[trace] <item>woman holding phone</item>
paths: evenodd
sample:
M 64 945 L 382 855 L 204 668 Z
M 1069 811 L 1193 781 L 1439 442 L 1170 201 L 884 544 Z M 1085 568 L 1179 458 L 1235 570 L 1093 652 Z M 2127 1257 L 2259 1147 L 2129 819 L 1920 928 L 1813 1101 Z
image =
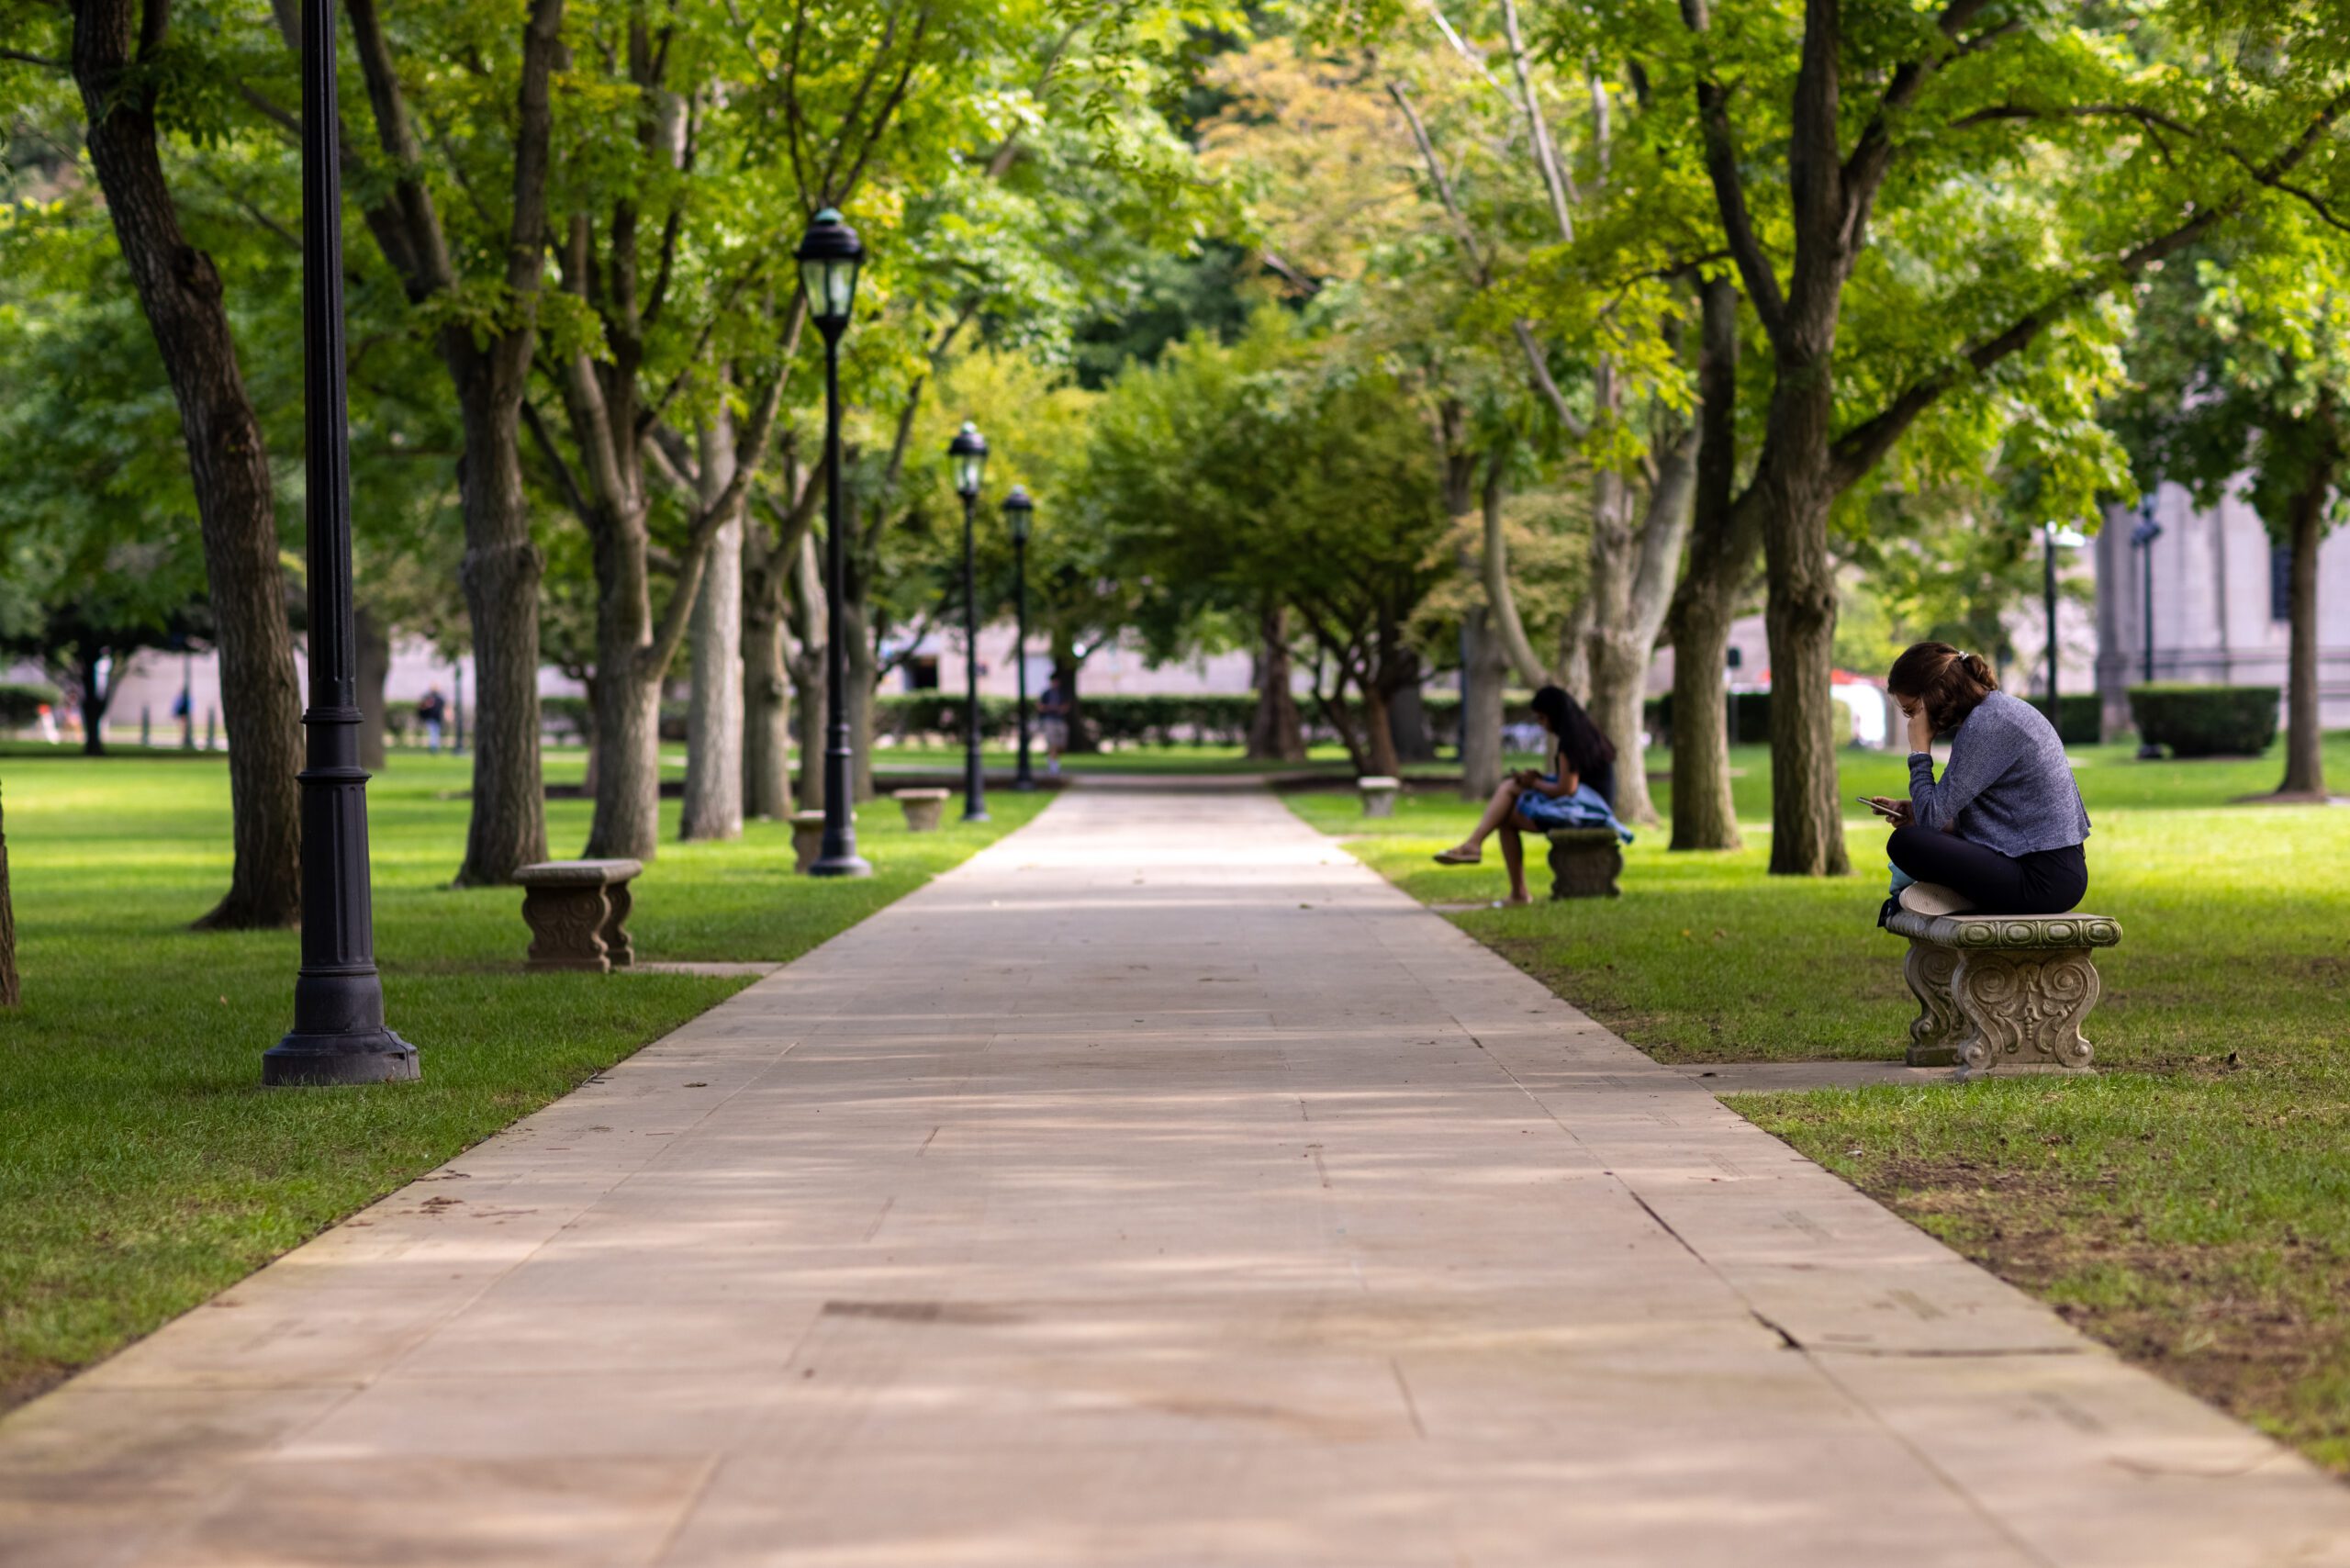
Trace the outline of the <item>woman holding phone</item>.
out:
M 1612 804 L 1617 753 L 1613 745 L 1570 694 L 1557 686 L 1545 686 L 1535 694 L 1531 706 L 1550 739 L 1552 772 L 1521 769 L 1504 780 L 1494 794 L 1474 833 L 1460 845 L 1434 856 L 1438 865 L 1471 866 L 1481 863 L 1483 839 L 1499 833 L 1510 883 L 1509 904 L 1526 904 L 1531 901 L 1524 875 L 1523 833 L 1540 834 L 1565 826 L 1608 826 L 1628 842 L 1631 836 L 1613 816 Z
M 2068 912 L 2085 897 L 2087 881 L 2084 846 L 2091 827 L 2060 740 L 2049 720 L 2030 704 L 2000 690 L 1986 661 L 1936 641 L 1911 645 L 1894 664 L 1886 683 L 1908 724 L 1911 789 L 1908 801 L 1872 798 L 1866 803 L 1897 824 L 1887 846 L 1896 885 L 1879 922 L 1897 906 L 1929 915 L 1979 911 L 1995 913 L 2047 914 Z M 1936 734 L 1952 735 L 1950 759 L 1937 781 L 1930 748 Z

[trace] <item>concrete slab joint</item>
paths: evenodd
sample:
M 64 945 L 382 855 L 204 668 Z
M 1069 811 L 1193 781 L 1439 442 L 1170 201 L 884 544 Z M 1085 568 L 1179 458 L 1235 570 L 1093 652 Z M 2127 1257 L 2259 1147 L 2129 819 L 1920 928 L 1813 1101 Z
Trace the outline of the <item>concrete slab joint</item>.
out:
M 632 966 L 634 953 L 625 924 L 632 904 L 629 883 L 643 871 L 641 862 L 632 858 L 548 861 L 526 866 L 516 871 L 516 881 L 525 889 L 522 913 L 532 936 L 525 965 L 528 969 L 602 971 Z
M 1961 1078 L 1998 1070 L 2090 1071 L 2094 1050 L 2080 1030 L 2102 991 L 2093 950 L 2118 946 L 2122 929 L 2111 917 L 2086 914 L 2021 916 L 1978 913 L 1934 916 L 1897 909 L 1886 921 L 1886 929 L 1908 941 L 1903 975 L 1920 1008 L 1910 1026 L 1907 1060 L 1911 1067 L 1958 1065 Z

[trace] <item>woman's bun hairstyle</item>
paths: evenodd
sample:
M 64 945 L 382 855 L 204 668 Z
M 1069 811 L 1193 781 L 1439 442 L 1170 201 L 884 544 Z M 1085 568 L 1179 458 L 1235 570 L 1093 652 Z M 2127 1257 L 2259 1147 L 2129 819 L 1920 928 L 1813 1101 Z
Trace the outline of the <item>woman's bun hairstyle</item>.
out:
M 1993 669 L 1979 655 L 1964 653 L 1942 642 L 1923 642 L 1911 645 L 1897 659 L 1888 675 L 1887 687 L 1895 696 L 1913 698 L 1921 702 L 1938 734 L 1955 729 L 1998 686 Z

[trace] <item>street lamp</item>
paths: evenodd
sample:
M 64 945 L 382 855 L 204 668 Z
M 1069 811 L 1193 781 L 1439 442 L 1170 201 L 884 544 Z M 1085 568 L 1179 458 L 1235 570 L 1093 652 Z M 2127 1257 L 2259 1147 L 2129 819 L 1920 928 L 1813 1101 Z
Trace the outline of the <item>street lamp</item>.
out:
M 1020 790 L 1035 790 L 1031 763 L 1031 728 L 1025 659 L 1027 606 L 1025 560 L 1032 522 L 1033 502 L 1024 487 L 1014 485 L 1002 502 L 1015 550 L 1016 576 L 1016 636 L 1014 655 L 1017 672 L 1018 761 L 1014 788 Z
M 332 0 L 301 0 L 303 311 L 305 378 L 308 671 L 305 767 L 300 774 L 301 959 L 295 986 L 294 1028 L 263 1056 L 263 1084 L 353 1084 L 417 1079 L 418 1050 L 386 1026 L 380 979 L 374 960 L 364 769 L 360 765 L 352 574 L 351 499 L 345 366 L 336 75 L 336 7 Z
M 966 641 L 966 801 L 963 821 L 987 822 L 981 744 L 977 645 L 978 628 L 974 551 L 974 510 L 980 489 L 988 452 L 987 442 L 971 421 L 966 420 L 947 448 L 955 487 L 963 503 L 963 588 Z
M 817 213 L 796 252 L 809 311 L 824 341 L 826 399 L 825 456 L 827 537 L 825 589 L 827 601 L 826 691 L 829 706 L 824 801 L 825 823 L 820 855 L 808 869 L 815 876 L 858 877 L 870 875 L 872 867 L 856 854 L 851 797 L 853 784 L 844 644 L 845 533 L 842 494 L 838 345 L 849 324 L 864 247 L 837 210 L 828 207 Z
M 2077 548 L 2088 543 L 2087 537 L 2076 530 L 2049 521 L 2043 523 L 2044 567 L 2044 599 L 2046 625 L 2047 696 L 2049 722 L 2060 729 L 2058 676 L 2058 592 L 2057 553 L 2060 549 Z
M 2154 520 L 2155 496 L 2150 491 L 2142 501 L 2141 517 L 2131 535 L 2130 543 L 2141 553 L 2142 578 L 2143 681 L 2150 685 L 2154 678 L 2154 544 L 2163 534 L 2163 527 Z M 2160 746 L 2143 738 L 2136 755 L 2141 759 L 2159 759 L 2163 754 Z

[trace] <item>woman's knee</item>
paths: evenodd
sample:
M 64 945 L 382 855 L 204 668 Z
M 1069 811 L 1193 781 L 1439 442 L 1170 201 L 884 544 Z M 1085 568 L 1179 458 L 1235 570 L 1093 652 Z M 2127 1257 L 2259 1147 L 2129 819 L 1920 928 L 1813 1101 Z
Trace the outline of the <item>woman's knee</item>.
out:
M 1893 864 L 1906 871 L 1910 871 L 1918 851 L 1930 831 L 1913 823 L 1906 823 L 1894 828 L 1887 841 L 1887 856 Z

